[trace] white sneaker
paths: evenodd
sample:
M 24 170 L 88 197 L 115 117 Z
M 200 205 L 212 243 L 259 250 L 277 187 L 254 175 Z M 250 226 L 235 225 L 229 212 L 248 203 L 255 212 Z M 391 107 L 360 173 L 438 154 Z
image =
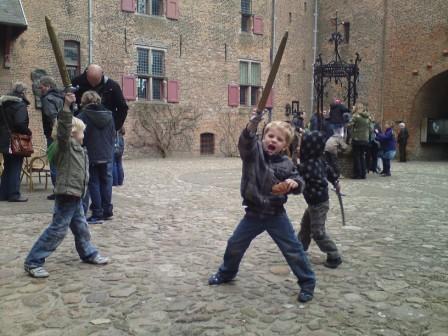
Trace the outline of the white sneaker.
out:
M 49 274 L 43 267 L 31 268 L 25 267 L 25 271 L 32 277 L 37 278 L 46 278 L 50 275 Z
M 97 265 L 104 265 L 108 263 L 110 258 L 106 257 L 101 256 L 99 253 L 93 258 L 84 262 Z

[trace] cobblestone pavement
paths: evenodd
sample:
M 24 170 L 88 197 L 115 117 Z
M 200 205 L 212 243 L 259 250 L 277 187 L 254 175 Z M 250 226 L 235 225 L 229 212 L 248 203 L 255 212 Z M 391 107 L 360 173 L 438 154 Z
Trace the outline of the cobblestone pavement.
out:
M 114 190 L 115 212 L 114 221 L 91 227 L 94 243 L 113 260 L 107 267 L 97 267 L 81 263 L 77 257 L 71 233 L 45 265 L 51 275 L 47 280 L 33 280 L 22 269 L 23 261 L 32 244 L 51 219 L 51 202 L 45 200 L 46 192 L 33 193 L 28 204 L 0 203 L 0 335 L 74 335 L 294 335 L 303 336 L 410 335 L 448 336 L 448 165 L 444 163 L 393 163 L 393 175 L 390 179 L 370 175 L 367 180 L 344 180 L 347 226 L 343 228 L 337 199 L 332 194 L 328 228 L 343 254 L 344 262 L 338 270 L 330 270 L 323 267 L 324 257 L 313 244 L 309 253 L 319 281 L 315 298 L 310 304 L 302 305 L 296 301 L 298 287 L 281 254 L 270 238 L 265 233 L 255 240 L 243 260 L 237 282 L 217 287 L 206 286 L 207 278 L 220 264 L 227 239 L 243 213 L 239 195 L 240 161 L 236 159 L 199 159 L 195 160 L 138 160 L 125 162 L 126 185 Z M 288 211 L 296 229 L 305 206 L 302 197 L 290 197 Z

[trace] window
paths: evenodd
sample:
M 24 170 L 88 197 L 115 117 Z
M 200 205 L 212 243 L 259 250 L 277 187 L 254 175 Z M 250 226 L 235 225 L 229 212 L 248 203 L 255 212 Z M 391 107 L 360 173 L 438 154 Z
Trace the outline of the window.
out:
M 241 0 L 241 12 L 242 16 L 241 23 L 241 31 L 244 32 L 250 32 L 252 27 L 252 1 L 250 0 Z
M 256 62 L 246 61 L 240 61 L 240 105 L 251 106 L 255 106 L 258 102 L 259 97 L 259 93 L 261 86 L 261 64 Z
M 349 43 L 350 33 L 350 22 L 343 22 L 344 32 L 344 41 L 345 43 Z
M 156 100 L 163 100 L 164 98 L 165 65 L 165 51 L 156 49 L 146 48 L 137 48 L 137 95 L 139 99 Z
M 164 10 L 163 5 L 164 1 L 162 0 L 137 0 L 137 12 L 141 14 L 151 15 L 156 16 L 163 16 L 164 13 L 163 8 Z
M 200 136 L 200 151 L 201 155 L 213 155 L 215 151 L 215 138 L 214 134 L 210 133 L 202 133 Z
M 66 40 L 68 41 L 64 41 L 64 58 L 66 65 L 67 71 L 71 80 L 80 74 L 80 42 L 74 41 Z

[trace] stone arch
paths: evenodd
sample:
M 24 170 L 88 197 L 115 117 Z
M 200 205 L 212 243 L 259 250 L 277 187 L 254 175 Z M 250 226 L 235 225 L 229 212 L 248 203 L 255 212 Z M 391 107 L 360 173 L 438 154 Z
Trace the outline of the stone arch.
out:
M 420 80 L 419 83 L 421 84 L 414 98 L 411 111 L 410 117 L 408 121 L 410 125 L 416 125 L 415 133 L 412 137 L 415 144 L 415 156 L 422 159 L 448 159 L 448 144 L 429 144 L 421 143 L 421 126 L 423 121 L 427 118 L 448 119 L 448 70 L 445 66 L 443 70 L 432 76 L 425 76 L 426 81 Z

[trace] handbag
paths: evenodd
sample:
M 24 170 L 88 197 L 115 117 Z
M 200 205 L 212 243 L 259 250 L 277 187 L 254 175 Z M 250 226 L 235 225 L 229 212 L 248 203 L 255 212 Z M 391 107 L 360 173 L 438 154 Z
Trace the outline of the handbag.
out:
M 11 132 L 10 128 L 7 121 L 6 117 L 5 117 L 3 108 L 1 108 L 1 113 L 5 123 L 8 132 L 10 136 L 10 154 L 17 156 L 30 157 L 34 152 L 32 141 L 32 136 L 18 133 L 14 132 Z

